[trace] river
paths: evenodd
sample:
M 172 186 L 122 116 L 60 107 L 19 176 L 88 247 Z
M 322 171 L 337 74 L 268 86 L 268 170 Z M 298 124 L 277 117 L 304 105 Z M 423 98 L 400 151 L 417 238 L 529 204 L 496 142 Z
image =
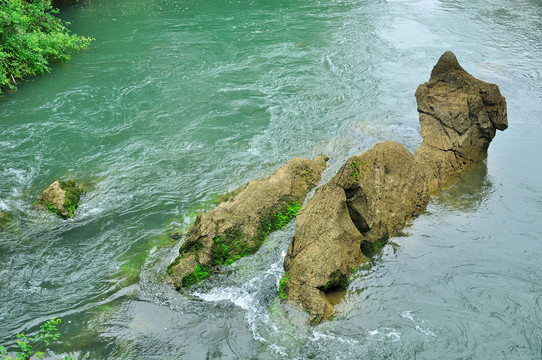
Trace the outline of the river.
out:
M 16 332 L 32 333 L 51 316 L 62 318 L 60 342 L 50 347 L 55 354 L 71 352 L 77 359 L 529 359 L 542 358 L 542 125 L 542 4 L 541 0 L 489 1 L 242 0 L 94 0 L 66 8 L 62 13 L 74 32 L 96 38 L 88 49 L 75 55 L 70 62 L 53 66 L 52 72 L 24 83 L 0 99 L 0 209 L 14 218 L 0 233 L 0 343 L 14 351 Z M 328 181 L 349 156 L 363 152 L 379 141 L 394 140 L 414 151 L 421 142 L 414 92 L 419 84 L 428 80 L 432 67 L 445 50 L 452 50 L 466 70 L 482 80 L 498 84 L 508 103 L 509 128 L 495 137 L 486 159 L 432 198 L 427 210 L 366 266 L 356 273 L 334 319 L 317 327 L 308 327 L 303 317 L 278 303 L 278 283 L 283 273 L 282 264 L 295 224 L 271 235 L 259 252 L 230 266 L 226 274 L 216 276 L 185 294 L 175 292 L 160 280 L 180 245 L 162 235 L 190 224 L 197 212 L 210 208 L 214 198 L 252 179 L 266 177 L 292 157 L 313 157 L 322 153 L 331 157 L 322 181 Z M 74 178 L 84 183 L 88 191 L 74 218 L 66 221 L 31 208 L 36 196 L 57 178 Z

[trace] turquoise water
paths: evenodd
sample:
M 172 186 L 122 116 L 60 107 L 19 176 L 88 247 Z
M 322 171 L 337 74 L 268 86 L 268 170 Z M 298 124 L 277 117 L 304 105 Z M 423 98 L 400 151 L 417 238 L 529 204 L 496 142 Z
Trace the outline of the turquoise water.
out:
M 57 353 L 72 352 L 80 359 L 347 359 L 360 358 L 405 359 L 533 359 L 542 357 L 542 287 L 540 257 L 542 246 L 542 176 L 540 112 L 542 108 L 542 3 L 538 1 L 433 1 L 225 1 L 95 0 L 66 9 L 62 16 L 71 21 L 74 32 L 96 38 L 90 47 L 44 76 L 30 80 L 0 99 L 0 209 L 14 216 L 12 224 L 0 231 L 0 343 L 13 348 L 16 332 L 34 332 L 39 324 L 53 316 L 62 317 L 61 343 L 51 349 Z M 495 137 L 486 160 L 432 199 L 427 213 L 415 220 L 401 237 L 355 277 L 334 321 L 309 329 L 301 317 L 276 303 L 284 256 L 295 225 L 273 234 L 256 256 L 244 258 L 185 297 L 159 281 L 179 245 L 154 247 L 156 237 L 190 223 L 195 210 L 207 208 L 215 195 L 228 191 L 249 180 L 267 176 L 292 157 L 325 154 L 331 158 L 323 180 L 328 181 L 346 158 L 365 151 L 378 141 L 395 140 L 413 150 L 421 144 L 414 91 L 425 80 L 443 51 L 452 49 L 465 69 L 482 80 L 497 83 L 508 102 L 509 128 Z M 32 210 L 30 205 L 43 189 L 58 177 L 79 179 L 89 190 L 74 219 L 66 221 Z

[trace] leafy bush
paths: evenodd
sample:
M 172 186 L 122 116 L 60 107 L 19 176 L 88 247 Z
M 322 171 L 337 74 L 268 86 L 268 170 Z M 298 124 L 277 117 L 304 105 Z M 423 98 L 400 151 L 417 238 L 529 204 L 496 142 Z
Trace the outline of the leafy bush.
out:
M 7 355 L 7 350 L 2 346 L 0 346 L 0 356 L 3 356 L 2 360 L 24 360 L 31 359 L 34 355 L 38 358 L 44 358 L 47 354 L 47 350 L 43 351 L 36 350 L 41 346 L 47 348 L 51 341 L 58 341 L 59 333 L 56 326 L 61 322 L 61 319 L 54 318 L 44 323 L 44 324 L 38 333 L 33 337 L 26 337 L 23 333 L 17 334 L 18 341 L 17 341 L 20 351 L 17 353 L 15 358 Z M 71 356 L 66 356 L 64 360 L 71 360 Z
M 49 62 L 54 61 L 66 61 L 70 59 L 71 53 L 87 47 L 91 39 L 86 37 L 74 35 L 66 28 L 67 23 L 54 16 L 59 11 L 52 8 L 51 0 L 1 0 L 0 5 L 0 90 L 5 87 L 14 88 L 17 80 L 41 74 L 49 70 Z

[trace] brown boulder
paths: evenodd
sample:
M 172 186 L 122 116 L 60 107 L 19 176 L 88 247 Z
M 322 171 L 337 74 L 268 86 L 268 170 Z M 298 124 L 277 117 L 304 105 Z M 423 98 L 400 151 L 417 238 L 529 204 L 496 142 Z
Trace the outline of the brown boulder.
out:
M 356 228 L 349 216 L 345 191 L 339 186 L 325 186 L 317 191 L 297 216 L 295 235 L 290 243 L 284 264 L 285 270 L 285 278 L 290 281 L 283 281 L 284 293 L 289 301 L 300 304 L 311 313 L 311 321 L 318 322 L 330 316 L 333 312 L 333 307 L 325 296 L 325 291 L 331 290 L 347 283 L 352 271 L 359 265 L 364 258 L 359 247 L 363 237 Z
M 365 259 L 361 248 L 373 248 L 377 242 L 385 242 L 389 236 L 397 235 L 411 218 L 423 212 L 429 200 L 429 191 L 425 174 L 414 160 L 414 156 L 402 145 L 394 142 L 384 142 L 377 145 L 362 155 L 350 158 L 341 168 L 333 179 L 317 191 L 297 216 L 295 234 L 290 244 L 284 263 L 285 273 L 289 280 L 284 293 L 288 300 L 300 305 L 310 312 L 311 322 L 317 323 L 327 319 L 334 311 L 333 307 L 326 297 L 327 292 L 345 288 L 353 271 Z
M 177 288 L 185 287 L 198 282 L 223 265 L 228 265 L 243 256 L 251 254 L 257 251 L 270 232 L 285 226 L 297 213 L 307 194 L 320 180 L 322 171 L 326 168 L 327 157 L 319 156 L 313 160 L 301 159 L 293 159 L 267 179 L 251 182 L 237 195 L 230 200 L 219 205 L 208 213 L 199 215 L 180 249 L 180 255 L 169 267 L 167 281 Z
M 497 85 L 486 83 L 473 77 L 460 66 L 453 52 L 447 51 L 441 57 L 433 69 L 429 81 L 419 86 L 416 92 L 423 144 L 415 151 L 415 156 L 418 160 L 426 165 L 426 170 L 430 176 L 430 185 L 432 190 L 445 183 L 448 179 L 464 169 L 471 164 L 485 157 L 489 145 L 497 130 L 504 130 L 508 127 L 507 118 L 506 99 L 501 95 Z

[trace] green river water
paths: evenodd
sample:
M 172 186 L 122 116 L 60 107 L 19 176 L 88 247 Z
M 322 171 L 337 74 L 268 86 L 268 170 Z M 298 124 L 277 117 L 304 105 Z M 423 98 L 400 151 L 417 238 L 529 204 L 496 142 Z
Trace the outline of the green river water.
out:
M 377 1 L 351 0 L 240 0 L 92 0 L 62 10 L 73 31 L 97 39 L 67 64 L 55 65 L 52 72 L 24 83 L 0 99 L 0 208 L 14 219 L 0 230 L 0 343 L 15 351 L 17 332 L 33 333 L 49 317 L 62 317 L 60 342 L 51 347 L 54 354 L 71 353 L 78 359 L 542 359 L 542 4 L 541 0 L 496 1 L 464 0 Z M 292 157 L 313 157 L 321 153 L 331 157 L 323 181 L 328 181 L 349 156 L 363 152 L 379 141 L 394 140 L 414 151 L 421 142 L 414 93 L 418 84 L 427 81 L 434 64 L 445 50 L 453 50 L 464 68 L 479 79 L 498 84 L 508 103 L 509 129 L 497 134 L 486 160 L 460 177 L 429 203 L 428 210 L 389 245 L 354 277 L 333 321 L 310 328 L 301 315 L 278 303 L 278 283 L 283 273 L 282 264 L 295 224 L 271 235 L 258 254 L 244 258 L 183 296 L 160 281 L 180 244 L 161 235 L 188 225 L 197 211 L 210 208 L 213 198 L 253 179 L 266 177 Z M 30 208 L 38 194 L 57 178 L 75 178 L 89 189 L 74 218 L 66 221 Z

